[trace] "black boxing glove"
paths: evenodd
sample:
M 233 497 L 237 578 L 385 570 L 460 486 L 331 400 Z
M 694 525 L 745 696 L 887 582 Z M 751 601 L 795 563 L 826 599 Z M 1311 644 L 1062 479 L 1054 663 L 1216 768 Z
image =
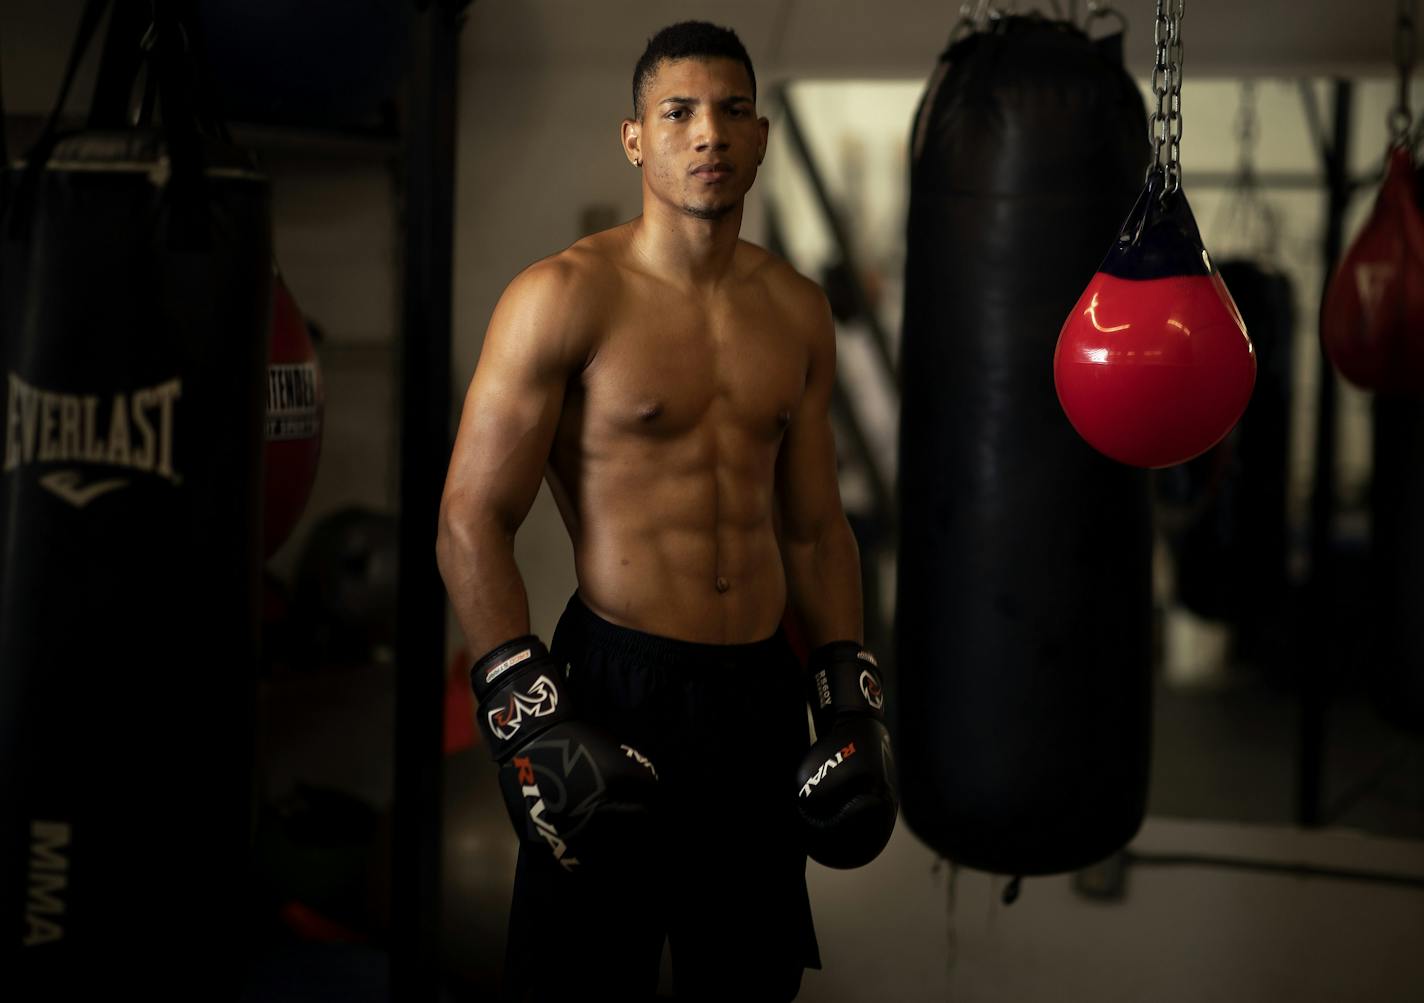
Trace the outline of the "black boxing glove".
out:
M 853 641 L 837 641 L 813 650 L 807 663 L 811 678 L 811 707 L 818 740 L 802 761 L 797 778 L 797 807 L 809 856 L 823 865 L 838 868 L 855 868 L 870 862 L 883 850 L 893 832 L 898 808 L 893 752 L 883 713 L 883 689 L 875 658 Z
M 496 647 L 470 669 L 479 726 L 495 760 L 500 764 L 499 782 L 511 820 L 523 841 L 546 844 L 566 871 L 612 863 L 645 850 L 658 793 L 657 775 L 652 763 L 633 747 L 615 742 L 600 729 L 577 720 L 560 662 L 554 659 L 536 636 L 528 635 Z

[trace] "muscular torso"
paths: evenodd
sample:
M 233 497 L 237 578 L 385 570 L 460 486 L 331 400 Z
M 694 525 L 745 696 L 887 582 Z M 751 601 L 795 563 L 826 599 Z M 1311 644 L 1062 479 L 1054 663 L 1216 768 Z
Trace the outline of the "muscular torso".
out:
M 740 643 L 769 637 L 777 627 L 786 598 L 786 582 L 774 526 L 776 463 L 780 444 L 804 391 L 809 357 L 801 322 L 781 287 L 789 270 L 752 245 L 740 245 L 736 275 L 713 295 L 693 298 L 630 265 L 614 233 L 583 251 L 584 267 L 598 274 L 600 294 L 589 316 L 591 351 L 586 365 L 569 380 L 546 474 L 573 543 L 580 594 L 595 612 L 613 621 L 648 632 L 707 643 Z

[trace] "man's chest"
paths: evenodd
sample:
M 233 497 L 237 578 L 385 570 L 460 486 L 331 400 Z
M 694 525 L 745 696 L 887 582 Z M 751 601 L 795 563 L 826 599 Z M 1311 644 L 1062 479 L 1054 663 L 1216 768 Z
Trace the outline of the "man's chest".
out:
M 768 441 L 776 440 L 787 426 L 805 389 L 807 351 L 792 322 L 771 310 L 744 303 L 707 312 L 653 307 L 622 315 L 604 331 L 595 357 L 580 378 L 585 431 L 657 437 L 681 436 L 698 429 L 735 432 Z

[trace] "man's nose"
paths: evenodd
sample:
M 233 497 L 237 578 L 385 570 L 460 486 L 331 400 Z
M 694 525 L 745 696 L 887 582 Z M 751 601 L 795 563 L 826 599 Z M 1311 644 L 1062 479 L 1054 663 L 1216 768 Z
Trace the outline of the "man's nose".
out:
M 705 152 L 711 150 L 725 150 L 728 145 L 728 139 L 727 124 L 723 116 L 716 112 L 710 112 L 701 117 L 701 128 L 698 134 L 696 148 L 698 152 Z

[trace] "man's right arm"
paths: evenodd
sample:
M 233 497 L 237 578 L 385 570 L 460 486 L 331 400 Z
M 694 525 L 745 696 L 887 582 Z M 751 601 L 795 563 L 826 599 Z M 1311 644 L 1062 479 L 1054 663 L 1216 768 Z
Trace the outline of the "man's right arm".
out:
M 554 257 L 531 266 L 509 284 L 492 314 L 475 373 L 468 389 L 442 497 L 437 545 L 437 562 L 471 652 L 477 655 L 506 641 L 530 633 L 527 593 L 514 560 L 514 539 L 537 494 L 560 415 L 567 382 L 585 362 L 588 348 L 588 311 L 575 310 L 571 287 L 576 278 L 573 265 Z

